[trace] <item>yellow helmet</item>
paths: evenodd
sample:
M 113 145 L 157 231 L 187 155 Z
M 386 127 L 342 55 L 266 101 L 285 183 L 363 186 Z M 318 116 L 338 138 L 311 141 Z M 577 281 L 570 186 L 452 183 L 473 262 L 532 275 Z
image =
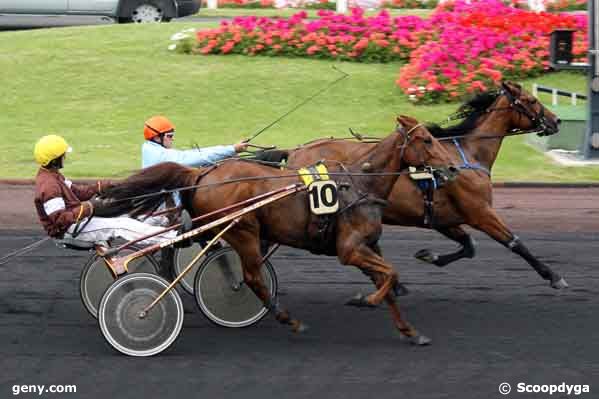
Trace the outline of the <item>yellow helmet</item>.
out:
M 34 155 L 36 162 L 42 166 L 46 166 L 53 160 L 72 150 L 65 140 L 61 136 L 53 135 L 46 135 L 39 139 L 36 144 L 34 150 Z

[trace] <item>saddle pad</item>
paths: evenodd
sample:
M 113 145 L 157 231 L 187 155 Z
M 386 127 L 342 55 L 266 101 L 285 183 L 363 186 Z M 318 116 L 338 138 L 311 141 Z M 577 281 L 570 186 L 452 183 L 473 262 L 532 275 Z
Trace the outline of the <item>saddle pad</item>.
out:
M 314 164 L 316 165 L 298 169 L 298 174 L 305 185 L 308 186 L 313 182 L 319 180 L 329 180 L 328 171 L 325 165 L 321 163 Z
M 298 174 L 305 185 L 308 186 L 309 201 L 311 212 L 316 215 L 324 215 L 336 213 L 339 208 L 337 186 L 334 180 L 330 179 L 326 166 L 320 162 L 315 165 L 299 169 Z
M 409 170 L 410 174 L 409 175 L 411 179 L 416 181 L 421 180 L 433 180 L 434 176 L 430 173 L 425 171 L 422 171 L 418 172 L 416 168 L 410 166 Z

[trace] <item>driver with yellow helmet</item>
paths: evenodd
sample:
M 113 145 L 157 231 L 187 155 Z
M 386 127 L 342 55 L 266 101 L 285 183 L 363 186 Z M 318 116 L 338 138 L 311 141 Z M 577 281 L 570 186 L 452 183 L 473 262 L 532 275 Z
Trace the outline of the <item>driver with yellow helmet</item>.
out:
M 60 172 L 65 160 L 67 153 L 71 152 L 71 148 L 62 137 L 55 135 L 48 135 L 39 139 L 34 148 L 34 157 L 40 167 L 35 180 L 35 196 L 34 203 L 41 223 L 48 235 L 54 238 L 76 238 L 83 241 L 96 242 L 105 241 L 117 237 L 130 241 L 163 229 L 150 225 L 128 217 L 104 217 L 94 216 L 93 196 L 100 193 L 110 183 L 106 181 L 99 181 L 91 185 L 78 185 L 65 178 Z M 141 241 L 141 245 L 149 245 L 176 237 L 176 232 L 170 231 Z

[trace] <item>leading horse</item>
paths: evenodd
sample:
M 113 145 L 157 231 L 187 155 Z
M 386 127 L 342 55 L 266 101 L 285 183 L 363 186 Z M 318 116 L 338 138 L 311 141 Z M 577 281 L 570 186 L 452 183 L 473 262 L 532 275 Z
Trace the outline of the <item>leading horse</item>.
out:
M 308 194 L 303 191 L 257 210 L 243 217 L 237 225 L 225 233 L 224 238 L 238 253 L 242 262 L 244 280 L 268 308 L 274 310 L 277 321 L 291 325 L 294 331 L 302 331 L 305 326 L 271 298 L 260 273 L 262 259 L 260 239 L 332 256 L 336 255 L 342 264 L 356 266 L 373 280 L 377 291 L 361 299 L 364 305 L 377 305 L 385 300 L 389 306 L 395 327 L 413 343 L 420 345 L 428 344 L 430 340 L 416 331 L 402 316 L 391 289 L 398 280 L 398 275 L 390 264 L 381 256 L 378 241 L 382 231 L 382 212 L 381 205 L 388 196 L 401 170 L 408 166 L 440 166 L 451 165 L 450 156 L 441 144 L 417 121 L 408 117 L 398 117 L 401 128 L 364 153 L 356 162 L 346 165 L 336 161 L 327 164 L 332 179 L 336 180 L 339 187 L 339 211 L 325 230 L 311 228 L 317 222 L 308 205 Z M 111 200 L 120 201 L 130 197 L 185 187 L 201 185 L 211 188 L 182 191 L 182 205 L 194 216 L 202 215 L 299 181 L 297 174 L 244 160 L 228 160 L 209 171 L 190 168 L 171 163 L 160 164 L 143 170 L 106 191 L 104 195 Z M 144 206 L 151 207 L 161 200 L 161 196 L 147 198 Z
M 504 137 L 516 134 L 536 132 L 539 136 L 557 134 L 560 120 L 533 96 L 516 83 L 503 82 L 499 90 L 480 94 L 466 104 L 458 111 L 465 119 L 458 125 L 444 129 L 437 126 L 428 126 L 431 133 L 442 142 L 445 148 L 451 155 L 453 163 L 460 166 L 461 172 L 455 182 L 435 191 L 434 196 L 434 206 L 430 211 L 429 223 L 425 222 L 427 211 L 423 198 L 423 193 L 409 176 L 401 176 L 396 182 L 388 198 L 389 204 L 383 211 L 383 224 L 432 228 L 462 245 L 461 249 L 454 253 L 440 255 L 428 250 L 417 251 L 415 257 L 440 267 L 462 258 L 472 258 L 475 254 L 474 239 L 460 226 L 465 224 L 483 232 L 526 260 L 543 279 L 549 280 L 552 287 L 558 289 L 567 287 L 566 281 L 557 273 L 531 253 L 524 244 L 508 227 L 492 206 L 492 190 L 491 171 L 499 152 Z M 306 165 L 321 159 L 333 159 L 346 162 L 361 156 L 376 144 L 344 140 L 325 140 L 316 141 L 287 152 L 287 166 L 292 168 Z

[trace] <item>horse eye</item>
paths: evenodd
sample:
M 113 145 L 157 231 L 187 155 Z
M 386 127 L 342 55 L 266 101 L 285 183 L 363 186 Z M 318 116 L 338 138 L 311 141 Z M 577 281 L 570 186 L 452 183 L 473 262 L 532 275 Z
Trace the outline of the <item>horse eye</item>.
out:
M 424 141 L 425 144 L 430 145 L 432 144 L 432 139 L 430 138 L 425 138 Z

